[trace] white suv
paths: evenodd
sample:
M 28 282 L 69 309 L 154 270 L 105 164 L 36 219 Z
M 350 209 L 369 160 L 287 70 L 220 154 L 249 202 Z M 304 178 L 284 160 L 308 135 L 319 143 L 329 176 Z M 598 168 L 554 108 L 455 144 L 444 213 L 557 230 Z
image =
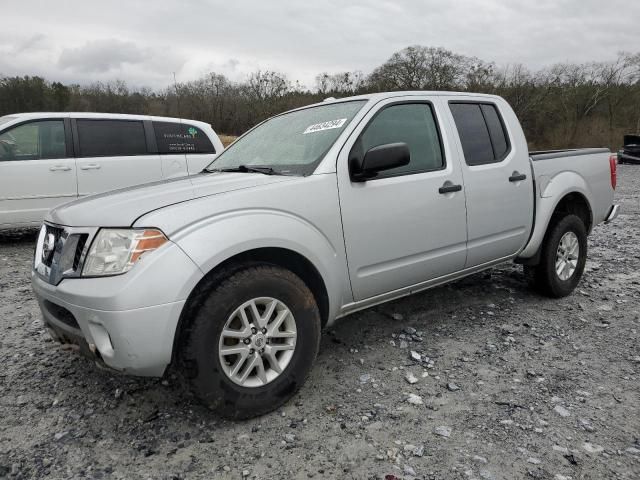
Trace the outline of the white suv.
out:
M 198 173 L 216 158 L 223 149 L 223 145 L 210 125 L 202 122 L 173 118 L 132 115 L 69 112 L 63 113 L 27 113 L 0 117 L 0 229 L 37 226 L 51 208 L 83 196 L 140 184 Z

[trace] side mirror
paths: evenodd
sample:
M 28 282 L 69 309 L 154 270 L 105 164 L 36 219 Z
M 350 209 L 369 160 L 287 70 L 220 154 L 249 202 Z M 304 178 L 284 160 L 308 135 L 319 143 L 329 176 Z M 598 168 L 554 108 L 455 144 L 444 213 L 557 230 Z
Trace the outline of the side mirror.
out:
M 410 151 L 407 143 L 393 143 L 376 146 L 370 149 L 365 153 L 361 161 L 357 158 L 350 158 L 350 175 L 352 180 L 358 182 L 362 182 L 375 177 L 378 172 L 404 166 L 410 163 Z

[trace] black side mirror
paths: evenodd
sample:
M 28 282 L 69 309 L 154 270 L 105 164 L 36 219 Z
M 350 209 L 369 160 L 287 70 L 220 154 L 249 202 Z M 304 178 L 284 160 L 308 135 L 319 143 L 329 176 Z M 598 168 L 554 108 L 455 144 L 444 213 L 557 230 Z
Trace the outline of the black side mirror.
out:
M 407 143 L 392 143 L 377 146 L 370 149 L 365 153 L 361 161 L 356 157 L 350 158 L 350 173 L 352 181 L 362 182 L 375 177 L 378 172 L 404 166 L 410 163 L 410 151 Z

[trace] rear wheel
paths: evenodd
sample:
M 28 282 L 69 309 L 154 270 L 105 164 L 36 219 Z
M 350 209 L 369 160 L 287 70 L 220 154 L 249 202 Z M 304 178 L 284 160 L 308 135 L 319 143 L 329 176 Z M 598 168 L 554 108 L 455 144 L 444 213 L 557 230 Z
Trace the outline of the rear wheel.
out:
M 558 298 L 569 295 L 575 288 L 580 280 L 584 270 L 587 254 L 587 234 L 583 221 L 577 215 L 569 215 L 553 220 L 543 242 L 541 258 L 539 265 L 525 267 L 525 272 L 528 276 L 531 284 L 537 291 L 547 296 Z
M 319 349 L 321 320 L 313 294 L 301 279 L 288 270 L 273 265 L 259 265 L 237 271 L 221 282 L 207 295 L 197 309 L 181 350 L 184 373 L 197 397 L 208 407 L 232 418 L 248 418 L 261 415 L 277 408 L 293 396 L 308 376 Z

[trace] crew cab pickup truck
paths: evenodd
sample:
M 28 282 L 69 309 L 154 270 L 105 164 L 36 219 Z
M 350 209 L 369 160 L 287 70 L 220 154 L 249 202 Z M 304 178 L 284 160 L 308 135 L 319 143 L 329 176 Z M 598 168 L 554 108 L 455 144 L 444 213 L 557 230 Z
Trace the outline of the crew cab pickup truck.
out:
M 73 344 L 102 364 L 125 373 L 161 377 L 170 365 L 180 372 L 203 403 L 229 417 L 244 418 L 261 414 L 280 406 L 303 384 L 317 355 L 322 328 L 353 312 L 457 279 L 510 260 L 524 264 L 532 285 L 543 294 L 556 298 L 570 294 L 582 276 L 587 254 L 587 236 L 595 225 L 615 219 L 616 162 L 605 148 L 530 153 L 517 117 L 506 101 L 497 96 L 439 92 L 396 92 L 332 100 L 283 113 L 256 126 L 228 148 L 199 175 L 102 194 L 66 204 L 49 213 L 38 237 L 32 281 L 46 324 L 55 340 Z

